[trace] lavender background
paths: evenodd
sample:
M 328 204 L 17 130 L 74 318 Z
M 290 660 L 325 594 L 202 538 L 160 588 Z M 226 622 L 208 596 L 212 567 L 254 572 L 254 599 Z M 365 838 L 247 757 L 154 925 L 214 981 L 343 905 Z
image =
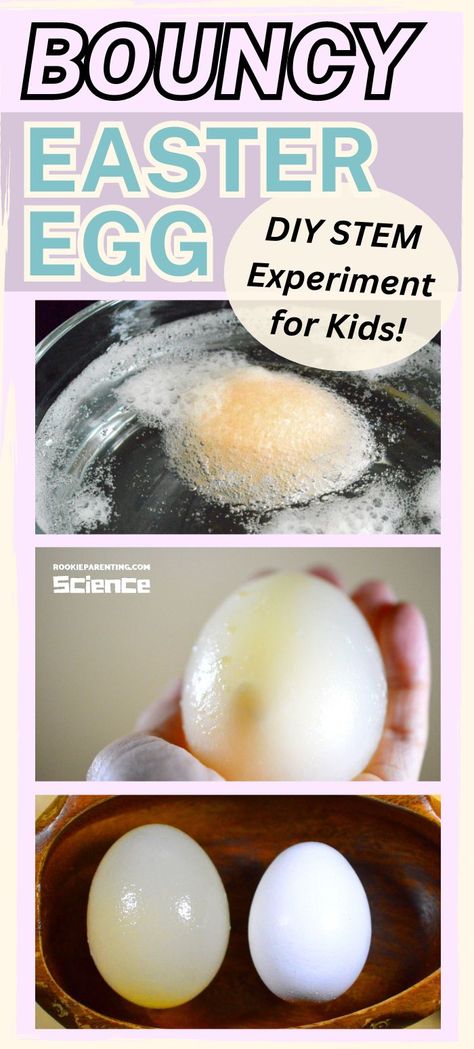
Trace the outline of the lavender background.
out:
M 460 263 L 461 215 L 461 168 L 462 114 L 391 113 L 383 115 L 364 112 L 364 122 L 374 130 L 378 139 L 378 153 L 371 169 L 377 185 L 382 189 L 392 191 L 416 204 L 437 222 L 450 241 Z M 170 283 L 149 272 L 147 280 L 114 285 L 119 295 L 124 292 L 134 297 L 137 291 L 144 289 L 159 295 L 203 291 L 221 296 L 225 293 L 223 282 L 223 264 L 226 251 L 233 234 L 244 219 L 262 200 L 259 190 L 258 147 L 251 146 L 246 150 L 247 192 L 244 198 L 219 198 L 218 148 L 211 145 L 204 155 L 208 173 L 206 183 L 199 192 L 179 202 L 200 208 L 208 216 L 214 231 L 214 281 L 204 283 L 194 282 Z M 3 125 L 3 155 L 4 175 L 10 167 L 11 204 L 10 230 L 15 230 L 15 236 L 9 238 L 7 254 L 6 290 L 54 291 L 61 288 L 74 292 L 90 291 L 96 298 L 102 291 L 110 291 L 112 286 L 83 272 L 81 281 L 72 283 L 23 281 L 23 237 L 19 234 L 23 227 L 23 119 L 16 115 L 6 114 Z M 107 186 L 101 198 L 29 198 L 27 203 L 47 205 L 80 203 L 82 216 L 103 204 L 125 204 L 138 212 L 146 223 L 159 210 L 173 203 L 172 199 L 152 195 L 148 198 L 124 198 L 117 186 Z M 129 119 L 125 118 L 126 127 L 139 163 L 147 164 L 143 149 L 145 134 L 156 121 L 150 114 L 136 113 Z M 75 113 L 71 118 L 81 120 L 81 144 L 77 148 L 78 170 L 85 159 L 97 125 L 97 115 Z M 239 114 L 239 120 L 262 121 L 274 119 L 270 112 Z M 334 112 L 312 113 L 309 119 L 334 120 Z M 290 122 L 302 122 L 302 112 L 290 112 L 284 116 Z M 346 113 L 343 119 L 348 122 L 360 120 L 360 113 Z M 216 112 L 199 114 L 198 120 L 216 120 Z M 58 119 L 58 113 L 49 113 L 41 116 L 45 121 Z M 175 120 L 176 112 L 162 114 L 162 119 Z M 101 113 L 101 119 L 113 119 L 117 113 Z M 236 113 L 221 116 L 223 121 L 236 119 Z M 309 207 L 312 195 L 307 194 Z

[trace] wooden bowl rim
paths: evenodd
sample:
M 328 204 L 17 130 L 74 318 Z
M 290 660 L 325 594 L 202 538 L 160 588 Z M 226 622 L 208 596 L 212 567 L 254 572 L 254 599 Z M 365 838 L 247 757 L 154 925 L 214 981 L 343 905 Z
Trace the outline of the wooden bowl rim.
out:
M 51 830 L 62 815 L 63 819 L 58 829 L 58 837 L 88 810 L 117 797 L 117 795 L 58 795 L 36 819 L 37 864 L 35 897 L 36 925 L 35 935 L 36 945 L 36 990 L 43 989 L 43 980 L 47 979 L 50 985 L 45 988 L 48 997 L 36 999 L 43 1009 L 54 1018 L 59 1019 L 50 1000 L 54 995 L 64 1007 L 69 1006 L 69 1012 L 74 1019 L 77 1006 L 87 1011 L 89 1018 L 98 1020 L 97 1026 L 133 1030 L 179 1030 L 182 1034 L 187 1028 L 163 1028 L 157 1025 L 138 1024 L 108 1016 L 97 1011 L 74 998 L 57 983 L 49 968 L 42 950 L 41 924 L 39 920 L 40 904 L 40 875 L 56 837 L 45 838 L 45 832 Z M 370 1027 L 379 1014 L 390 1012 L 390 1004 L 405 1000 L 408 1005 L 421 989 L 432 990 L 434 997 L 434 1012 L 440 1005 L 440 984 L 441 968 L 439 967 L 420 981 L 387 998 L 358 1010 L 325 1020 L 293 1027 L 280 1028 L 280 1030 L 304 1030 L 348 1026 L 347 1021 L 362 1017 L 370 1010 L 372 1014 L 370 1022 L 359 1028 Z M 440 827 L 441 819 L 433 804 L 433 795 L 383 795 L 362 794 L 354 796 L 385 803 L 412 813 Z M 68 803 L 71 798 L 82 801 L 80 808 L 71 815 L 67 814 Z M 245 1027 L 241 1029 L 259 1031 L 263 1028 Z M 190 1029 L 203 1031 L 212 1030 L 201 1027 Z M 430 1013 L 421 1011 L 420 1018 Z M 148 795 L 158 798 L 170 796 Z
M 62 832 L 86 811 L 119 797 L 136 798 L 151 797 L 155 799 L 165 800 L 171 797 L 185 798 L 185 795 L 154 794 L 146 791 L 138 795 L 97 794 L 91 795 L 57 795 L 37 818 L 35 824 L 37 850 L 43 848 L 42 832 L 52 828 L 54 823 L 62 816 L 62 824 L 58 832 Z M 438 809 L 438 796 L 425 794 L 392 795 L 363 793 L 354 795 L 332 795 L 336 797 L 356 797 L 381 803 L 402 809 L 427 820 L 440 827 L 441 819 Z M 80 808 L 69 815 L 67 810 L 69 801 L 80 802 Z M 219 795 L 214 792 L 200 796 L 205 797 L 235 797 L 236 795 Z M 44 856 L 44 860 L 49 850 L 47 846 Z M 309 797 L 318 797 L 314 794 Z M 269 797 L 274 795 L 263 795 Z
M 433 984 L 433 991 L 438 992 L 440 983 L 441 969 L 438 968 L 422 980 L 397 994 L 367 1007 L 326 1020 L 309 1024 L 299 1025 L 296 1029 L 300 1030 L 339 1026 L 344 1021 L 363 1016 L 369 1009 L 373 1011 L 373 1019 L 381 1012 L 390 1012 L 390 1005 L 405 997 L 409 1002 L 422 988 L 429 989 Z M 49 977 L 60 1001 L 69 1004 L 71 1015 L 74 1015 L 77 1004 L 88 1011 L 89 1016 L 105 1022 L 108 1026 L 126 1029 L 143 1030 L 165 1030 L 169 1031 L 178 1030 L 183 1033 L 187 1028 L 163 1028 L 158 1025 L 151 1026 L 124 1021 L 102 1014 L 73 998 L 59 986 L 51 975 L 42 957 L 41 962 L 45 972 Z M 42 999 L 38 1004 L 56 1020 L 57 1016 L 52 1005 L 49 1009 Z M 433 1013 L 440 1004 L 440 998 L 437 993 Z M 218 1028 L 197 1028 L 201 1031 L 218 1030 Z M 262 1030 L 262 1028 L 256 1028 L 246 1027 L 245 1030 Z M 425 1015 L 430 1013 L 421 1013 L 420 1020 Z M 288 1030 L 292 1028 L 288 1027 L 279 1030 Z M 232 1030 L 233 1028 L 225 1028 L 221 1030 Z

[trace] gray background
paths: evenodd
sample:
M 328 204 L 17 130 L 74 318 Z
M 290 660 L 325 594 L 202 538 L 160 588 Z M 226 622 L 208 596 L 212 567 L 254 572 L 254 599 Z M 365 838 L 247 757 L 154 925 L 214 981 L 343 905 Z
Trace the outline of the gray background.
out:
M 82 780 L 95 753 L 113 739 L 131 731 L 140 711 L 158 697 L 169 681 L 181 673 L 200 628 L 214 608 L 235 586 L 263 568 L 302 569 L 313 564 L 329 564 L 340 570 L 349 589 L 366 579 L 383 578 L 392 584 L 400 599 L 417 602 L 426 616 L 431 641 L 433 676 L 429 745 L 421 776 L 426 780 L 439 780 L 439 551 L 435 549 L 341 549 L 275 548 L 151 549 L 134 547 L 109 549 L 71 548 L 37 550 L 37 685 L 36 696 L 37 780 Z M 53 562 L 85 562 L 151 562 L 151 593 L 146 596 L 113 595 L 87 596 L 54 595 L 52 590 Z

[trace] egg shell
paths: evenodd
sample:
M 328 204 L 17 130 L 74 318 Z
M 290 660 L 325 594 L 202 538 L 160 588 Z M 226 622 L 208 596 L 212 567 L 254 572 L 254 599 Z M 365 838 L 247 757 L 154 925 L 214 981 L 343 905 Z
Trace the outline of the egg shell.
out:
M 371 943 L 371 914 L 365 890 L 354 869 L 341 853 L 326 844 L 315 842 L 305 842 L 293 846 L 280 853 L 265 872 L 254 895 L 249 916 L 249 946 L 253 962 L 262 980 L 275 995 L 287 1001 L 327 1002 L 339 997 L 354 983 L 365 965 Z
M 385 718 L 387 692 L 385 675 L 379 648 L 365 618 L 342 590 L 307 573 L 279 573 L 252 580 L 231 594 L 207 621 L 194 647 L 184 677 L 182 695 L 183 726 L 190 750 L 205 764 L 230 780 L 350 780 L 363 771 L 380 741 Z
M 92 958 L 105 981 L 121 996 L 137 1004 L 152 1008 L 169 1008 L 190 1000 L 206 988 L 220 968 L 227 948 L 230 928 L 228 900 L 220 876 L 208 855 L 189 835 L 169 825 L 151 824 L 133 829 L 118 839 L 105 854 L 94 875 L 89 894 L 87 914 L 87 936 Z
M 366 420 L 341 397 L 317 383 L 286 372 L 276 371 L 254 365 L 223 369 L 207 381 L 199 381 L 197 368 L 192 370 L 193 396 L 188 404 L 183 404 L 181 425 L 169 431 L 165 445 L 175 468 L 189 485 L 218 503 L 268 509 L 307 501 L 331 491 L 341 490 L 361 476 L 374 456 L 374 443 Z

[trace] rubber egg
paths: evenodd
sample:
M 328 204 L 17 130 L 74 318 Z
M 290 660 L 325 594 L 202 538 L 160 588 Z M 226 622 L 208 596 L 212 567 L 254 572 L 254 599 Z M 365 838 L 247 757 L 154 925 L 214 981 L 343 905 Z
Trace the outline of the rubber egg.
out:
M 253 962 L 262 980 L 273 993 L 284 1000 L 324 1002 L 337 998 L 353 984 L 365 965 L 371 943 L 371 919 L 368 901 L 363 885 L 353 868 L 341 853 L 328 845 L 316 842 L 305 842 L 291 847 L 279 854 L 262 877 L 252 901 L 248 929 L 250 950 Z
M 87 937 L 92 958 L 105 981 L 121 996 L 139 1005 L 151 1008 L 167 1008 L 187 1002 L 208 986 L 220 968 L 227 948 L 230 928 L 228 901 L 220 876 L 206 852 L 187 834 L 169 825 L 151 824 L 133 829 L 118 839 L 107 851 L 96 870 L 90 889 L 87 913 Z
M 386 714 L 386 680 L 379 648 L 366 621 L 352 601 L 338 587 L 306 573 L 275 573 L 251 581 L 232 593 L 208 620 L 194 646 L 184 677 L 182 696 L 183 725 L 189 748 L 202 762 L 230 780 L 351 780 L 365 769 L 380 740 Z

